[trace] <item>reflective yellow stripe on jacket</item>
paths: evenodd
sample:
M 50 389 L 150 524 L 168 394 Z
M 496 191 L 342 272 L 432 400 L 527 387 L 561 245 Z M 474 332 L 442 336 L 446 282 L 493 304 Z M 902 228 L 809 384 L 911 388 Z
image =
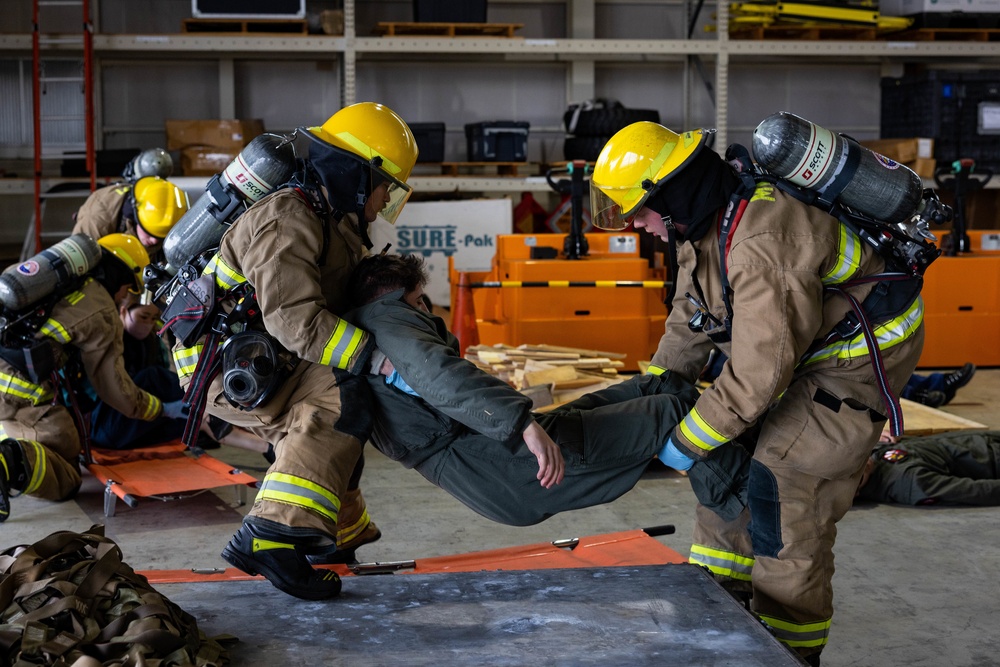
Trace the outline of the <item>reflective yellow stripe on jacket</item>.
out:
M 693 544 L 690 551 L 689 558 L 690 563 L 708 568 L 713 574 L 743 581 L 750 581 L 754 562 L 754 558 L 727 551 L 711 548 L 705 545 Z
M 62 324 L 51 317 L 43 323 L 39 329 L 40 333 L 53 339 L 61 344 L 67 344 L 71 342 L 72 337 Z M 86 295 L 81 291 L 77 290 L 68 294 L 63 298 L 72 306 L 78 304 Z M 88 278 L 84 284 L 88 283 L 94 279 Z
M 848 280 L 859 270 L 862 257 L 862 248 L 860 240 L 846 225 L 841 224 L 838 248 L 838 262 L 823 276 L 822 281 L 823 285 L 840 284 Z
M 216 254 L 208 264 L 203 271 L 203 275 L 213 274 L 216 285 L 224 291 L 228 291 L 247 282 L 247 278 L 228 265 Z
M 0 392 L 21 399 L 31 401 L 33 405 L 37 405 L 51 401 L 53 397 L 53 392 L 43 386 L 30 383 L 15 376 L 0 372 Z
M 331 337 L 324 347 L 323 354 L 319 363 L 327 366 L 332 365 L 344 369 L 349 368 L 350 361 L 359 350 L 364 335 L 363 331 L 352 325 L 345 320 L 340 319 Z
M 879 349 L 883 351 L 903 342 L 912 336 L 917 330 L 922 322 L 923 316 L 923 305 L 922 300 L 919 296 L 903 314 L 874 328 L 874 335 Z M 864 335 L 860 333 L 853 338 L 833 343 L 817 351 L 802 361 L 802 365 L 807 365 L 823 360 L 833 358 L 848 359 L 866 356 L 869 352 Z
M 361 346 L 364 335 L 363 331 L 344 320 L 339 320 L 330 338 L 324 346 L 322 354 L 319 360 L 320 364 L 344 369 L 349 368 L 351 359 L 357 354 Z M 204 269 L 203 274 L 214 274 L 215 283 L 220 288 L 227 291 L 239 286 L 247 282 L 246 277 L 227 265 L 217 254 Z M 185 364 L 192 369 L 187 374 L 193 371 L 193 365 Z M 178 371 L 180 374 L 182 366 L 178 364 Z
M 759 618 L 766 624 L 776 638 L 789 647 L 796 647 L 817 648 L 825 646 L 827 642 L 832 619 L 808 623 L 795 623 L 769 616 L 759 614 Z
M 710 451 L 730 440 L 728 436 L 721 434 L 706 422 L 695 407 L 685 417 L 679 425 L 680 432 L 691 444 L 703 450 Z
M 256 498 L 257 502 L 268 501 L 298 506 L 312 511 L 336 524 L 341 504 L 339 499 L 336 495 L 324 488 L 306 479 L 286 473 L 270 473 L 265 476 Z
M 200 342 L 189 348 L 177 348 L 172 352 L 173 362 L 179 378 L 185 378 L 192 375 L 196 369 L 204 345 Z

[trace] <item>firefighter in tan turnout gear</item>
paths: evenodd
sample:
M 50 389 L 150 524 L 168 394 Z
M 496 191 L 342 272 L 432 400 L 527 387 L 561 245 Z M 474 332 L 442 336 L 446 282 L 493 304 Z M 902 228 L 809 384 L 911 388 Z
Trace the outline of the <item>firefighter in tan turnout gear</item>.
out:
M 837 523 L 850 507 L 867 458 L 887 419 L 887 401 L 878 389 L 880 381 L 897 393 L 911 375 L 923 345 L 922 304 L 917 292 L 911 292 L 894 312 L 870 321 L 885 369 L 877 371 L 863 334 L 856 331 L 844 339 L 829 335 L 852 309 L 845 293 L 862 302 L 877 283 L 852 282 L 883 271 L 883 259 L 835 218 L 767 182 L 741 179 L 740 172 L 706 145 L 709 132 L 697 130 L 679 135 L 654 123 L 636 123 L 614 135 L 597 160 L 592 178 L 592 213 L 596 225 L 619 230 L 631 224 L 668 242 L 676 251 L 676 293 L 649 373 L 674 372 L 696 381 L 714 347 L 729 356 L 721 374 L 674 431 L 659 456 L 667 465 L 684 470 L 695 460 L 719 454 L 737 438 L 759 430 L 746 484 L 737 490 L 749 509 L 729 523 L 699 505 L 690 561 L 706 567 L 735 593 L 752 593 L 751 608 L 784 644 L 815 666 L 826 643 L 832 616 L 833 549 Z
M 160 259 L 163 241 L 174 224 L 178 222 L 191 207 L 186 193 L 174 184 L 158 176 L 144 176 L 133 182 L 123 182 L 111 184 L 93 192 L 77 212 L 73 233 L 82 233 L 97 239 L 112 233 L 124 233 L 138 238 L 154 262 Z
M 162 416 L 182 419 L 182 401 L 167 403 L 135 386 L 124 368 L 123 331 L 117 308 L 129 292 L 142 288 L 139 276 L 148 262 L 148 254 L 135 237 L 113 233 L 98 240 L 102 258 L 90 272 L 57 299 L 33 339 L 44 343 L 41 353 L 24 345 L 0 348 L 0 522 L 9 518 L 12 491 L 56 501 L 72 498 L 82 484 L 79 465 L 81 440 L 73 414 L 60 402 L 53 401 L 62 391 L 73 392 L 73 386 L 54 386 L 51 373 L 40 369 L 47 361 L 53 371 L 63 371 L 64 377 L 78 362 L 100 399 L 129 417 L 151 421 Z
M 310 563 L 327 562 L 381 536 L 369 516 L 358 484 L 363 446 L 371 429 L 370 400 L 363 374 L 367 372 L 374 346 L 374 338 L 337 316 L 347 307 L 346 283 L 351 272 L 370 247 L 366 228 L 379 215 L 393 223 L 411 192 L 405 183 L 416 160 L 418 150 L 411 130 L 397 114 L 381 104 L 361 103 L 342 108 L 320 127 L 299 128 L 297 145 L 304 140 L 309 152 L 290 182 L 254 204 L 225 232 L 218 251 L 205 270 L 214 276 L 215 288 L 239 297 L 253 290 L 257 305 L 251 306 L 246 332 L 225 337 L 220 372 L 206 389 L 207 412 L 258 434 L 274 445 L 276 457 L 243 524 L 222 553 L 224 559 L 245 572 L 264 575 L 275 587 L 300 598 L 320 599 L 338 596 L 342 584 L 334 571 L 314 569 Z M 192 347 L 175 346 L 175 362 L 183 383 L 198 387 L 198 361 L 208 345 L 204 339 Z

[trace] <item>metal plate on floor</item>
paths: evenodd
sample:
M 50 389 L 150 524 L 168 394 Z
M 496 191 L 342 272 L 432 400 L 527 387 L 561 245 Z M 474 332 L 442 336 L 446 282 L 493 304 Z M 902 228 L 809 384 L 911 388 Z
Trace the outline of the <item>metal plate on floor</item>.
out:
M 314 603 L 287 596 L 263 581 L 219 582 L 156 585 L 157 590 L 197 618 L 200 629 L 209 637 L 230 633 L 241 640 L 229 650 L 233 665 L 399 665 L 416 666 L 626 665 L 630 667 L 676 665 L 763 667 L 797 666 L 803 664 L 771 636 L 761 624 L 699 567 L 686 564 L 654 566 L 367 576 L 346 578 L 341 598 Z

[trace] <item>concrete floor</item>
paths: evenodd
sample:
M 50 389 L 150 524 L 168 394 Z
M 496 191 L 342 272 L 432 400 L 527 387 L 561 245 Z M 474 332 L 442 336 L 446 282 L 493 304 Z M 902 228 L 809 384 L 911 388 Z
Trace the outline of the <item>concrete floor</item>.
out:
M 873 504 L 854 508 L 839 525 L 835 582 L 836 611 L 823 667 L 871 666 L 954 667 L 998 665 L 996 615 L 1000 595 L 1000 534 L 997 530 L 1000 508 L 917 508 Z M 681 554 L 687 554 L 692 530 L 694 498 L 686 479 L 668 470 L 652 467 L 636 488 L 612 504 L 560 515 L 532 528 L 510 528 L 481 518 L 413 472 L 405 470 L 369 447 L 363 486 L 373 517 L 384 533 L 382 540 L 359 551 L 361 560 L 396 560 L 437 556 L 674 523 L 677 534 L 657 538 Z M 104 517 L 102 488 L 88 475 L 76 500 L 58 504 L 27 498 L 14 498 L 11 518 L 0 527 L 0 549 L 33 542 L 57 530 L 83 531 L 96 523 L 105 523 L 107 535 L 120 544 L 126 562 L 136 570 L 226 567 L 218 552 L 238 526 L 247 506 L 237 507 L 232 487 L 169 503 L 144 498 L 135 510 L 118 503 L 115 517 Z M 1000 369 L 981 369 L 944 410 L 1000 430 Z M 259 477 L 265 464 L 259 455 L 223 447 L 214 455 Z

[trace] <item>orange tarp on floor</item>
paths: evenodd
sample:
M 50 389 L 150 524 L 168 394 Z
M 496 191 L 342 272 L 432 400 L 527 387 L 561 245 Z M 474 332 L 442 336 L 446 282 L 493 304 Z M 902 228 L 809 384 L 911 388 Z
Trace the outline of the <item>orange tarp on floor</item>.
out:
M 111 480 L 120 487 L 122 493 L 138 497 L 182 493 L 239 484 L 256 485 L 257 479 L 207 454 L 196 456 L 188 452 L 182 443 L 175 442 L 161 445 L 130 450 L 107 450 L 93 449 L 91 453 L 94 461 L 86 466 L 105 486 Z

